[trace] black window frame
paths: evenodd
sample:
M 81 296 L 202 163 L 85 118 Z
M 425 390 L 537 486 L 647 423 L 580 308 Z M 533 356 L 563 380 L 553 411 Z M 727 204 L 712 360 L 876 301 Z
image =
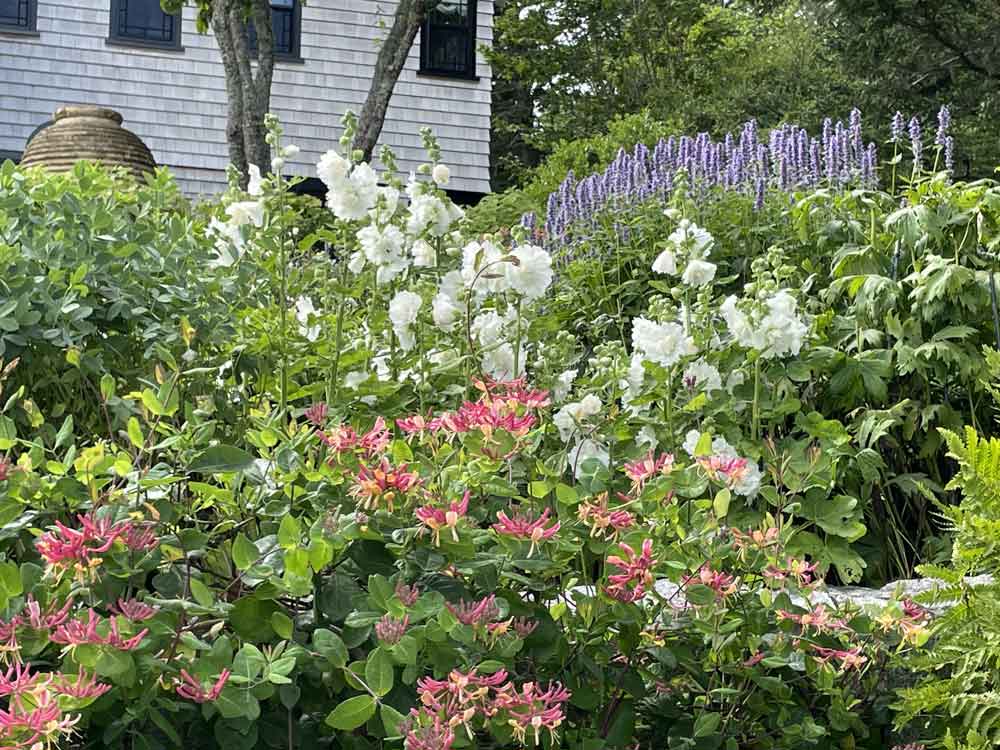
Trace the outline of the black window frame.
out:
M 420 29 L 420 66 L 418 72 L 422 75 L 470 80 L 479 80 L 477 73 L 477 0 L 463 0 L 467 3 L 468 11 L 466 21 L 466 29 L 467 35 L 465 68 L 460 71 L 448 68 L 435 67 L 431 55 L 433 47 L 432 41 L 434 36 L 433 10 L 427 13 L 425 20 Z M 454 26 L 444 26 L 443 28 L 461 28 Z
M 25 9 L 25 23 L 8 23 L 0 20 L 0 33 L 12 32 L 11 33 L 31 34 L 33 35 L 37 33 L 37 0 L 15 0 L 19 5 L 23 5 Z M 20 11 L 18 15 L 20 18 Z
M 164 14 L 174 19 L 172 36 L 170 40 L 151 39 L 121 34 L 118 22 L 124 6 L 126 9 L 129 2 L 156 2 L 159 6 L 159 0 L 110 0 L 109 27 L 109 35 L 106 43 L 118 46 L 125 46 L 177 51 L 182 49 L 182 13 L 170 14 Z
M 300 63 L 304 61 L 301 55 L 301 41 L 302 25 L 301 21 L 302 11 L 302 2 L 298 0 L 292 0 L 293 4 L 291 11 L 291 41 L 290 50 L 286 51 L 274 50 L 274 57 L 275 61 Z M 252 33 L 253 27 L 252 22 L 248 21 L 247 25 L 248 31 L 248 48 L 252 57 L 256 58 L 256 34 Z M 274 12 L 289 9 L 276 8 L 272 7 L 272 30 L 274 23 Z

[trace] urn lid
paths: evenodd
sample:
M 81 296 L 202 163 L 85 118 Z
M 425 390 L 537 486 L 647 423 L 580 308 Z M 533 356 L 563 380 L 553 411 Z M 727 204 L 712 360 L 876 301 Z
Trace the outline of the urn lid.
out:
M 22 166 L 41 166 L 50 172 L 68 172 L 77 161 L 84 160 L 99 162 L 108 166 L 122 166 L 137 176 L 155 169 L 156 163 L 149 149 L 135 134 L 121 127 L 123 120 L 121 114 L 111 109 L 92 105 L 67 105 L 56 109 L 51 123 L 37 131 L 29 140 L 21 160 Z

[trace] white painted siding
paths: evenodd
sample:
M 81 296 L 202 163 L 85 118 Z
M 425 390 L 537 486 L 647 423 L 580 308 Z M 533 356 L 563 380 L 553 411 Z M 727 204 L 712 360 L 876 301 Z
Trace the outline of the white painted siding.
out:
M 159 164 L 169 166 L 189 195 L 209 194 L 223 188 L 227 154 L 224 131 L 226 116 L 224 74 L 213 35 L 196 33 L 194 7 L 185 7 L 180 51 L 108 45 L 110 0 L 38 0 L 37 37 L 0 33 L 0 151 L 22 151 L 29 134 L 62 104 L 87 103 L 110 107 L 122 113 L 125 126 L 144 140 Z M 312 176 L 318 156 L 335 144 L 340 134 L 340 118 L 347 109 L 360 111 L 370 83 L 380 35 L 379 19 L 391 23 L 394 0 L 309 0 L 302 8 L 301 55 L 305 63 L 276 62 L 270 108 L 280 116 L 288 141 L 303 149 L 287 171 Z M 430 125 L 441 143 L 444 161 L 452 167 L 452 189 L 488 193 L 489 141 L 491 79 L 489 65 L 477 54 L 479 81 L 419 76 L 419 36 L 391 100 L 380 142 L 395 149 L 402 170 L 412 170 L 424 159 L 418 129 Z M 478 43 L 491 43 L 493 0 L 478 0 Z

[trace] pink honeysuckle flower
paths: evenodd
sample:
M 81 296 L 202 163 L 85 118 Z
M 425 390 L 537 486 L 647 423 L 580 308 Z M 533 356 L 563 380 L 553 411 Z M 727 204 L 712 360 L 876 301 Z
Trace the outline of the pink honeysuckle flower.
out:
M 752 464 L 745 458 L 721 455 L 695 457 L 696 461 L 702 468 L 710 479 L 720 482 L 731 489 L 740 483 L 752 469 Z
M 420 595 L 420 589 L 416 586 L 410 586 L 402 582 L 397 582 L 394 593 L 399 600 L 404 606 L 409 607 L 414 606 Z
M 15 617 L 11 622 L 6 622 L 0 621 L 0 664 L 21 664 L 21 648 L 17 636 L 17 629 L 20 623 L 19 618 Z
M 427 419 L 421 415 L 412 415 L 414 416 L 396 419 L 396 426 L 405 434 L 419 434 L 429 430 L 429 423 Z
M 457 526 L 460 520 L 464 517 L 468 510 L 470 492 L 466 490 L 460 502 L 451 502 L 446 510 L 427 505 L 416 509 L 415 513 L 418 519 L 426 526 L 432 530 L 435 547 L 440 545 L 440 534 L 443 529 L 450 529 L 452 538 L 455 542 L 459 541 Z
M 53 690 L 60 694 L 80 699 L 95 698 L 100 696 L 111 690 L 112 686 L 108 684 L 97 682 L 96 674 L 88 675 L 85 670 L 81 670 L 74 681 L 70 681 L 65 675 L 61 674 L 53 681 Z
M 633 527 L 635 523 L 634 516 L 625 510 L 608 508 L 608 493 L 601 493 L 594 502 L 587 501 L 580 504 L 577 513 L 578 519 L 590 526 L 590 537 L 601 538 L 605 536 L 614 537 L 623 531 Z
M 607 563 L 621 569 L 622 573 L 608 576 L 609 585 L 605 591 L 613 598 L 627 603 L 637 601 L 643 597 L 647 587 L 653 583 L 652 568 L 657 562 L 652 556 L 652 539 L 645 539 L 642 545 L 641 553 L 637 554 L 632 547 L 624 543 L 619 543 L 619 548 L 625 553 L 625 557 L 614 555 L 607 557 Z
M 144 629 L 131 638 L 123 639 L 119 633 L 117 620 L 113 617 L 109 621 L 109 632 L 107 636 L 101 636 L 98 632 L 98 626 L 103 622 L 92 608 L 88 610 L 88 621 L 71 620 L 57 627 L 49 638 L 52 642 L 65 645 L 71 648 L 81 645 L 105 645 L 123 651 L 134 650 L 148 633 L 148 629 Z
M 152 606 L 135 599 L 127 600 L 123 600 L 119 598 L 116 605 L 112 609 L 124 617 L 132 622 L 142 622 L 155 616 L 159 609 L 158 607 Z
M 400 641 L 408 628 L 409 622 L 409 616 L 405 615 L 400 621 L 387 614 L 375 625 L 375 630 L 379 641 L 387 645 L 394 645 Z
M 560 523 L 556 522 L 548 528 L 544 528 L 550 516 L 550 509 L 546 508 L 538 519 L 532 520 L 526 516 L 517 514 L 511 519 L 502 510 L 497 514 L 498 521 L 493 525 L 493 529 L 499 534 L 531 542 L 528 555 L 529 559 L 534 553 L 539 542 L 553 538 L 558 532 L 560 528 Z
M 30 593 L 26 602 L 24 611 L 27 615 L 27 625 L 34 630 L 51 630 L 64 623 L 68 618 L 73 602 L 73 598 L 69 597 L 60 609 L 55 609 L 53 604 L 43 613 L 40 605 Z
M 13 470 L 13 466 L 9 460 L 4 456 L 0 456 L 0 481 L 4 481 L 9 478 Z
M 127 526 L 124 530 L 121 538 L 126 547 L 136 552 L 154 550 L 159 544 L 159 540 L 156 533 L 155 524 L 148 522 L 128 522 Z
M 363 508 L 373 511 L 383 502 L 391 513 L 394 509 L 394 503 L 397 495 L 404 495 L 422 482 L 416 473 L 407 471 L 407 463 L 394 468 L 385 457 L 376 468 L 370 469 L 362 464 L 356 477 L 354 486 L 348 491 L 350 495 L 360 501 Z
M 844 619 L 833 618 L 829 610 L 822 604 L 818 604 L 810 611 L 800 615 L 779 609 L 775 613 L 778 621 L 788 621 L 798 624 L 804 628 L 810 628 L 819 634 L 840 631 L 845 631 L 849 629 Z
M 772 527 L 765 530 L 754 530 L 747 532 L 742 532 L 736 529 L 731 529 L 730 532 L 733 537 L 733 545 L 736 550 L 745 550 L 752 547 L 759 549 L 763 549 L 779 544 L 780 530 L 776 527 Z
M 304 415 L 309 422 L 316 427 L 322 427 L 325 423 L 328 413 L 328 407 L 326 403 L 322 402 L 316 402 L 304 411 Z
M 828 664 L 833 660 L 840 662 L 840 667 L 842 671 L 861 668 L 868 661 L 867 657 L 861 654 L 861 647 L 856 647 L 845 650 L 839 650 L 812 645 L 812 649 L 817 655 L 817 661 L 824 664 Z
M 380 415 L 376 420 L 372 428 L 360 438 L 359 447 L 370 457 L 375 456 L 383 452 L 391 440 L 391 434 L 387 428 L 385 419 Z
M 505 403 L 511 407 L 519 405 L 536 410 L 550 405 L 549 391 L 528 389 L 526 377 L 513 380 L 505 381 L 496 381 L 491 379 L 479 380 L 473 380 L 473 386 L 484 394 L 481 399 L 484 403 L 491 404 L 498 402 Z
M 634 491 L 640 492 L 648 480 L 658 474 L 665 476 L 671 473 L 674 463 L 674 455 L 667 453 L 661 453 L 659 457 L 654 458 L 654 454 L 651 450 L 647 456 L 639 460 L 625 464 L 624 469 L 625 474 L 631 479 Z
M 32 694 L 31 699 L 26 706 L 21 695 L 13 695 L 7 710 L 0 709 L 0 735 L 6 743 L 15 743 L 4 746 L 14 748 L 57 747 L 60 740 L 71 735 L 80 717 L 63 715 L 53 695 L 47 691 L 41 690 Z
M 48 677 L 38 673 L 32 673 L 30 665 L 15 664 L 4 672 L 0 672 L 0 696 L 13 696 L 32 693 L 45 686 L 49 681 Z
M 127 532 L 130 526 L 128 522 L 113 522 L 107 518 L 96 518 L 91 514 L 82 514 L 77 516 L 80 525 L 80 529 L 71 529 L 59 521 L 55 522 L 55 530 L 48 531 L 37 539 L 35 543 L 36 548 L 51 570 L 60 578 L 67 570 L 73 570 L 75 575 L 81 578 L 92 577 L 95 569 L 104 561 L 100 556 L 110 550 L 116 540 Z
M 180 670 L 181 681 L 176 684 L 176 691 L 178 695 L 200 704 L 213 702 L 219 698 L 231 674 L 230 669 L 225 669 L 220 673 L 212 687 L 207 688 L 185 670 Z
M 718 571 L 713 570 L 707 563 L 700 567 L 697 573 L 684 579 L 684 584 L 699 583 L 708 587 L 715 591 L 717 598 L 721 599 L 726 597 L 735 592 L 737 588 L 736 579 L 731 575 Z
M 446 602 L 446 607 L 461 623 L 475 627 L 482 627 L 495 620 L 499 613 L 499 608 L 496 603 L 496 595 L 490 595 L 476 602 L 468 602 L 462 599 L 456 606 Z
M 449 724 L 438 715 L 423 721 L 408 718 L 406 726 L 401 726 L 400 730 L 404 736 L 404 750 L 451 750 L 456 739 L 453 730 Z M 420 717 L 424 715 L 413 708 L 413 713 Z
M 339 425 L 329 428 L 326 432 L 320 431 L 317 432 L 320 441 L 337 453 L 342 453 L 353 451 L 358 444 L 359 439 L 355 430 L 350 425 Z
M 532 732 L 535 746 L 540 744 L 540 733 L 542 729 L 548 730 L 553 744 L 557 739 L 557 730 L 565 719 L 565 706 L 572 694 L 559 683 L 552 683 L 544 690 L 535 682 L 526 682 L 518 689 L 511 684 L 499 690 L 491 708 L 493 715 L 501 711 L 506 713 L 508 725 L 512 728 L 515 738 L 522 744 L 526 744 L 528 732 Z
M 538 627 L 538 622 L 534 620 L 530 620 L 526 618 L 515 618 L 513 624 L 515 632 L 520 639 L 525 639 L 531 635 Z

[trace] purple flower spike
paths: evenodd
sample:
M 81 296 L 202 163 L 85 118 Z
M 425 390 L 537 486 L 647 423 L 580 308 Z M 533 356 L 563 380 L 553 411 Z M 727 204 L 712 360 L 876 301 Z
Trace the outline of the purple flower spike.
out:
M 945 146 L 951 122 L 951 116 L 949 107 L 943 104 L 938 113 L 938 126 L 935 138 L 935 144 L 938 146 Z
M 903 137 L 905 126 L 905 119 L 901 112 L 897 111 L 892 119 L 891 126 L 891 140 L 893 143 L 897 143 L 901 141 Z
M 921 124 L 919 118 L 915 116 L 909 121 L 908 130 L 912 148 L 914 164 L 919 169 L 922 163 L 922 152 L 923 148 Z

